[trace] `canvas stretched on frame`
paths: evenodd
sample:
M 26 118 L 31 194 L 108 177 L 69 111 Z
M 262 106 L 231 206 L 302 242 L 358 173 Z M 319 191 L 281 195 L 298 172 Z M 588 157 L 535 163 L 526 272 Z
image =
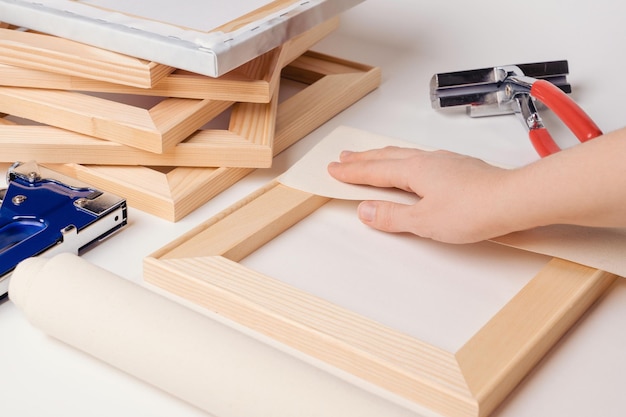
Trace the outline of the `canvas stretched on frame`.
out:
M 147 60 L 213 77 L 217 77 L 282 44 L 292 38 L 358 4 L 364 0 L 315 0 L 309 1 L 279 0 L 242 0 L 227 2 L 216 0 L 182 0 L 175 2 L 160 0 L 150 2 L 150 7 L 146 7 L 145 3 L 116 0 L 95 0 L 85 1 L 65 0 L 45 1 L 23 0 L 0 0 L 0 15 L 5 22 Z
M 267 78 L 265 82 L 242 81 L 225 83 L 231 87 L 262 83 L 272 90 L 268 98 L 256 102 L 212 101 L 212 112 L 208 115 L 214 118 L 229 110 L 229 125 L 226 129 L 210 128 L 197 130 L 171 149 L 157 153 L 111 141 L 102 140 L 77 132 L 46 126 L 7 124 L 0 127 L 0 159 L 7 162 L 35 159 L 40 163 L 63 163 L 69 160 L 78 164 L 202 167 L 231 167 L 258 168 L 271 166 L 274 129 L 278 96 L 275 92 L 279 82 L 282 68 L 304 53 L 310 47 L 338 26 L 338 19 L 331 20 L 290 41 L 264 56 L 261 63 L 257 63 L 251 68 L 246 64 L 246 72 Z M 209 86 L 204 84 L 196 85 L 197 91 Z
M 610 286 L 616 276 L 602 271 L 554 258 L 457 351 L 449 351 L 436 347 L 248 268 L 238 262 L 327 203 L 331 199 L 291 188 L 274 181 L 178 238 L 144 260 L 144 280 L 303 352 L 408 400 L 446 416 L 488 416 L 559 339 Z

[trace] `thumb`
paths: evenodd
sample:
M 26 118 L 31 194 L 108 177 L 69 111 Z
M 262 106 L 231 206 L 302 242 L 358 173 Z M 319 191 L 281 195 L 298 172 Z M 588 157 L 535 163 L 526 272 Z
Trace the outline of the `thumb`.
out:
M 358 218 L 365 224 L 376 229 L 388 232 L 403 232 L 409 230 L 410 222 L 410 207 L 412 206 L 384 201 L 363 201 L 358 207 Z

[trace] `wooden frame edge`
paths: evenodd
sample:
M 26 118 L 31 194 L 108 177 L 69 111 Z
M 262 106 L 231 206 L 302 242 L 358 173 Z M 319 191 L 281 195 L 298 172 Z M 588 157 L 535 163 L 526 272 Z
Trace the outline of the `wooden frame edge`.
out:
M 327 36 L 339 26 L 339 17 L 335 17 L 288 41 L 284 44 L 217 78 L 206 76 L 177 69 L 163 77 L 151 86 L 131 86 L 119 83 L 91 79 L 79 76 L 49 72 L 20 66 L 21 61 L 15 61 L 13 65 L 0 65 L 0 85 L 19 87 L 90 92 L 196 99 L 207 99 L 230 102 L 268 103 L 274 95 L 278 82 L 276 75 L 280 73 L 280 69 L 304 53 L 319 41 Z
M 223 111 L 224 103 L 212 100 L 205 100 L 166 98 L 148 109 L 83 93 L 68 91 L 13 87 L 0 87 L 0 111 L 8 114 L 76 132 L 101 139 L 108 140 L 155 153 L 161 153 L 173 147 Z
M 68 75 L 80 76 L 90 79 L 120 84 L 140 88 L 150 88 L 172 72 L 174 68 L 164 65 L 109 51 L 50 35 L 0 27 L 0 61 L 4 64 L 22 66 L 30 69 Z
M 546 266 L 455 354 L 470 390 L 480 406 L 479 416 L 485 416 L 491 413 L 584 313 L 605 293 L 618 276 L 613 274 L 554 257 Z
M 177 167 L 165 174 L 160 175 L 149 168 L 141 167 L 124 167 L 86 166 L 75 164 L 64 164 L 51 167 L 60 172 L 126 198 L 130 206 L 172 221 L 177 221 L 250 173 L 254 169 L 237 167 L 204 168 L 186 167 Z M 380 83 L 381 73 L 379 68 L 337 59 L 323 54 L 307 53 L 305 56 L 328 63 L 328 67 L 317 65 L 315 70 L 316 76 L 312 78 L 307 76 L 303 82 L 311 84 L 295 95 L 278 104 L 272 153 L 276 155 L 378 87 Z M 290 76 L 302 81 L 297 75 L 302 71 L 289 71 Z M 158 190 L 153 186 L 156 182 Z
M 74 155 L 72 161 L 81 164 L 185 166 L 270 167 L 272 159 L 273 125 L 275 118 L 277 94 L 281 70 L 317 42 L 337 28 L 339 21 L 337 17 L 323 23 L 240 68 L 238 74 L 246 73 L 250 80 L 258 77 L 264 81 L 268 96 L 257 103 L 244 100 L 238 103 L 219 101 L 207 98 L 198 101 L 194 99 L 168 98 L 147 111 L 123 104 L 103 102 L 83 94 L 69 91 L 28 89 L 21 96 L 19 87 L 0 88 L 0 108 L 3 100 L 2 90 L 8 94 L 4 98 L 7 113 L 10 108 L 15 115 L 60 127 L 64 131 L 38 126 L 14 127 L 0 137 L 4 160 L 35 159 L 43 163 L 65 163 L 68 153 Z M 224 131 L 198 129 L 232 105 L 233 109 L 229 128 Z M 86 108 L 95 108 L 108 103 L 113 107 L 101 118 L 81 112 Z M 71 103 L 75 100 L 75 105 L 59 109 L 57 102 Z M 146 92 L 151 90 L 118 88 L 118 91 Z M 176 149 L 177 145 L 194 135 L 182 149 Z M 115 114 L 124 115 L 136 112 L 130 117 L 117 120 Z M 41 111 L 54 106 L 62 112 Z M 15 137 L 23 137 L 26 143 L 15 143 Z M 201 84 L 195 86 L 194 91 L 206 90 Z M 178 112 L 176 119 L 171 117 L 171 112 Z M 104 143 L 96 138 L 108 140 L 114 143 Z
M 237 262 L 325 204 L 329 199 L 290 188 L 274 181 L 178 238 L 144 259 L 144 280 L 163 289 L 222 315 L 289 346 L 377 385 L 397 395 L 447 416 L 461 417 L 489 415 L 565 333 L 610 286 L 617 277 L 608 273 L 555 258 L 457 352 L 448 352 L 402 334 L 244 267 Z
M 239 103 L 213 102 L 211 109 L 211 120 L 230 108 L 230 117 L 229 126 L 225 129 L 215 129 L 197 130 L 171 149 L 157 153 L 111 141 L 103 140 L 83 134 L 45 125 L 20 125 L 6 121 L 0 127 L 0 161 L 10 162 L 24 160 L 36 160 L 40 163 L 63 163 L 70 161 L 80 164 L 147 166 L 213 167 L 217 166 L 262 168 L 271 166 L 274 130 L 277 108 L 277 97 L 267 103 Z

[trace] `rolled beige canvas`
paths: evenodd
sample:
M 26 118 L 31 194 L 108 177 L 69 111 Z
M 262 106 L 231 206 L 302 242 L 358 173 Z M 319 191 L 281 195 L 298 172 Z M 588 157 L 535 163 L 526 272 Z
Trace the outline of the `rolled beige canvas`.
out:
M 396 417 L 415 416 L 410 411 L 278 349 L 128 280 L 107 271 L 73 254 L 61 254 L 49 259 L 31 258 L 20 263 L 12 275 L 9 290 L 10 299 L 22 310 L 30 322 L 45 333 L 165 391 L 218 417 L 252 417 L 256 416 L 289 417 L 323 416 Z

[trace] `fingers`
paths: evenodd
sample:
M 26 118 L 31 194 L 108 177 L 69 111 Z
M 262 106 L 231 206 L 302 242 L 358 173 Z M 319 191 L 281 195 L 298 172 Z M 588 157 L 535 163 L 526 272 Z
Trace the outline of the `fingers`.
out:
M 340 181 L 348 183 L 370 185 L 378 187 L 393 187 L 409 191 L 409 172 L 406 168 L 402 160 L 388 159 L 382 160 L 375 159 L 351 162 L 337 162 L 329 164 L 328 171 L 332 176 Z
M 451 243 L 467 243 L 483 239 L 497 234 L 484 226 L 495 223 L 493 218 L 485 215 L 483 196 L 492 195 L 502 182 L 503 170 L 478 159 L 447 151 L 425 151 L 414 149 L 390 147 L 362 152 L 342 152 L 339 161 L 328 165 L 329 174 L 341 181 L 356 184 L 363 184 L 381 187 L 393 187 L 414 193 L 422 199 L 412 206 L 382 201 L 366 201 L 360 204 L 357 215 L 363 223 L 376 229 L 388 232 L 408 232 L 423 237 Z
M 416 149 L 393 147 L 388 147 L 362 152 L 354 152 L 344 151 L 340 156 L 340 162 L 329 163 L 328 170 L 330 175 L 342 182 L 370 185 L 380 187 L 393 187 L 412 192 L 409 185 L 410 181 L 410 173 L 409 164 L 415 165 L 414 157 L 424 152 Z
M 391 146 L 359 152 L 345 151 L 340 154 L 340 162 L 352 162 L 382 159 L 404 159 L 425 151 L 417 149 L 399 147 Z
M 376 229 L 387 232 L 414 232 L 406 227 L 411 225 L 411 208 L 412 206 L 382 201 L 365 201 L 359 204 L 358 211 L 358 218 L 365 224 Z

